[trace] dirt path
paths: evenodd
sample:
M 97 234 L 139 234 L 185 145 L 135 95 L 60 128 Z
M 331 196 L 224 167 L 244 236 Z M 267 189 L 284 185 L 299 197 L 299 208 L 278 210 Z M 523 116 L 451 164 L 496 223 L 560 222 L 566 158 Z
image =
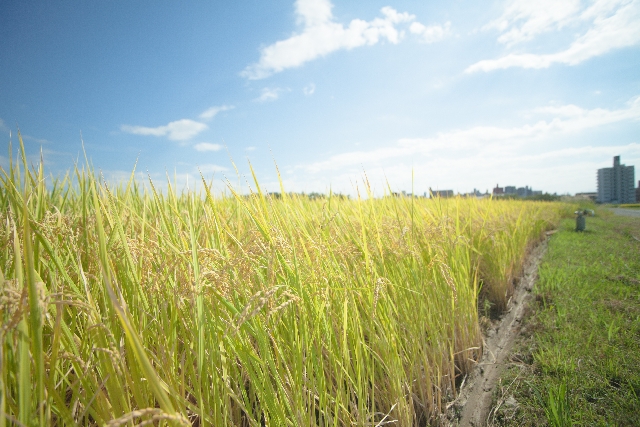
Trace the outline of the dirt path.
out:
M 525 309 L 532 297 L 531 292 L 537 273 L 538 265 L 547 247 L 547 240 L 537 246 L 527 260 L 524 271 L 524 275 L 519 282 L 509 304 L 507 313 L 489 329 L 484 339 L 484 346 L 482 358 L 475 369 L 464 382 L 458 397 L 451 409 L 460 414 L 459 422 L 452 424 L 466 427 L 470 426 L 477 427 L 486 425 L 492 410 L 492 394 L 515 341 L 520 332 L 522 319 L 525 313 Z

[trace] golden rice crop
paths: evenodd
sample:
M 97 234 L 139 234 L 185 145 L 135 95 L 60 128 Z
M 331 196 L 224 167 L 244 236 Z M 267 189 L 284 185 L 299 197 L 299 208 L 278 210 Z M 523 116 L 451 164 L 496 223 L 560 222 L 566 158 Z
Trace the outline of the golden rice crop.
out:
M 77 168 L 73 174 L 46 184 L 42 164 L 28 170 L 21 141 L 22 162 L 2 171 L 0 245 L 1 320 L 0 341 L 0 427 L 18 422 L 24 425 L 82 425 L 361 426 L 383 425 L 396 420 L 398 426 L 421 425 L 436 417 L 456 394 L 456 383 L 471 369 L 481 353 L 482 343 L 478 320 L 478 296 L 504 308 L 528 250 L 557 221 L 559 204 L 467 199 L 366 198 L 353 200 L 332 196 L 316 200 L 284 193 L 280 199 L 262 193 L 257 182 L 251 195 L 213 196 L 203 179 L 203 192 L 156 191 L 152 184 L 145 188 L 133 181 L 113 189 L 88 170 Z

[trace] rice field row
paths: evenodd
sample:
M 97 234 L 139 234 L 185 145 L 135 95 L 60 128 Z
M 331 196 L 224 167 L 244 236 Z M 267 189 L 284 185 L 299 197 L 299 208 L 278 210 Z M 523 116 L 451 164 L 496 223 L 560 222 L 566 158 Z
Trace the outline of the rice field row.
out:
M 330 195 L 321 200 L 285 194 L 280 199 L 263 194 L 256 179 L 253 194 L 241 196 L 230 187 L 226 197 L 213 195 L 203 180 L 201 192 L 158 191 L 150 183 L 143 187 L 134 181 L 110 188 L 89 169 L 76 168 L 68 177 L 46 181 L 42 164 L 28 169 L 22 146 L 22 162 L 1 171 L 0 214 L 1 329 L 0 334 L 0 425 L 97 425 L 340 426 L 424 425 L 434 420 L 456 393 L 456 386 L 481 353 L 478 299 L 498 309 L 504 308 L 527 252 L 558 221 L 563 205 L 553 203 L 464 199 L 366 198 L 351 200 Z

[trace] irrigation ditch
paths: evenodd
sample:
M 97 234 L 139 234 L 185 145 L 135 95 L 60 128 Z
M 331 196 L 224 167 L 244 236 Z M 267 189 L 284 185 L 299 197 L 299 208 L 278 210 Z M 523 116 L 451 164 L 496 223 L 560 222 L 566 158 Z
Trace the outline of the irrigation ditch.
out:
M 478 427 L 487 425 L 494 410 L 493 404 L 493 394 L 501 374 L 507 362 L 511 351 L 520 333 L 523 319 L 527 313 L 527 308 L 532 299 L 532 290 L 536 279 L 539 264 L 546 250 L 549 237 L 554 231 L 546 232 L 545 238 L 532 250 L 525 263 L 522 275 L 518 278 L 514 293 L 510 299 L 506 309 L 499 319 L 494 320 L 483 335 L 483 354 L 473 371 L 464 379 L 456 399 L 448 404 L 447 408 L 445 425 L 465 427 Z

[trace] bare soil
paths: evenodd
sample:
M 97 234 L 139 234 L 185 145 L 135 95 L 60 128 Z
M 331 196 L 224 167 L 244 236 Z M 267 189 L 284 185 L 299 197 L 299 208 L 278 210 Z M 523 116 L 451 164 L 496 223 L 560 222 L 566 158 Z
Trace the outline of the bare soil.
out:
M 510 300 L 506 311 L 501 318 L 493 322 L 487 330 L 483 340 L 483 355 L 474 370 L 463 382 L 460 391 L 456 400 L 448 405 L 448 413 L 449 425 L 455 426 L 474 427 L 485 426 L 493 410 L 492 405 L 492 397 L 503 368 L 509 360 L 509 355 L 517 338 L 521 331 L 522 321 L 527 312 L 528 305 L 532 299 L 532 289 L 537 276 L 538 265 L 547 247 L 546 239 L 532 251 L 525 264 L 523 276 L 519 279 L 513 295 Z

